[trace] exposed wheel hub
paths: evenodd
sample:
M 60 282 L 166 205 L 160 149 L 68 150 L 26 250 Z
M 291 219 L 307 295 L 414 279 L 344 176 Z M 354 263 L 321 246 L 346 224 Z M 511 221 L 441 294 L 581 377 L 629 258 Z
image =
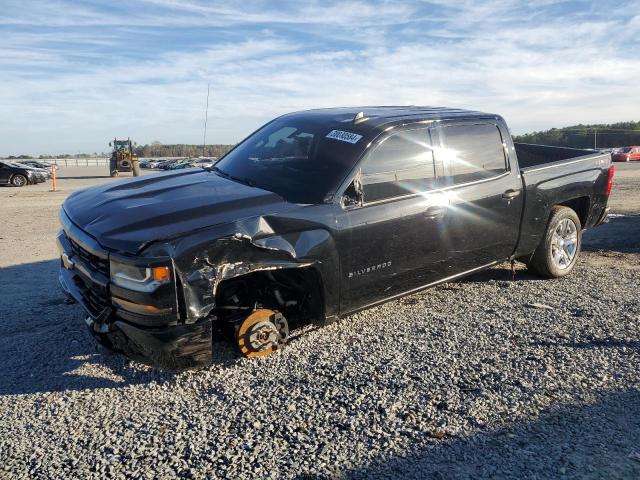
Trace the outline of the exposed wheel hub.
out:
M 236 340 L 241 353 L 246 357 L 265 356 L 270 354 L 283 347 L 286 342 L 289 335 L 288 323 L 285 318 L 281 313 L 267 309 L 258 309 L 251 313 L 240 325 L 237 332 Z

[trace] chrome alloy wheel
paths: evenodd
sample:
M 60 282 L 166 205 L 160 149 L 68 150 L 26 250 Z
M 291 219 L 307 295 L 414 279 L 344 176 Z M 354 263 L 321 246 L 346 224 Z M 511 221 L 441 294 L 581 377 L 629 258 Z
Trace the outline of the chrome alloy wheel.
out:
M 12 182 L 14 186 L 16 186 L 20 187 L 24 186 L 27 182 L 26 178 L 22 175 L 17 175 L 13 177 Z
M 576 224 L 570 219 L 565 217 L 557 226 L 552 235 L 551 248 L 551 253 L 553 261 L 557 268 L 563 270 L 569 267 L 572 263 L 576 254 L 578 239 L 578 234 Z

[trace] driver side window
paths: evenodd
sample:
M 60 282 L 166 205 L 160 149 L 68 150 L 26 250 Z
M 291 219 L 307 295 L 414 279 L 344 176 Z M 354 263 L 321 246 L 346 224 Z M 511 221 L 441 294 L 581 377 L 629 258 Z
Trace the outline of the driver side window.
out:
M 417 128 L 419 129 L 401 130 L 391 134 L 380 142 L 368 155 L 362 165 L 362 183 L 365 203 L 369 203 L 424 191 L 433 188 L 435 178 L 434 161 L 428 128 Z

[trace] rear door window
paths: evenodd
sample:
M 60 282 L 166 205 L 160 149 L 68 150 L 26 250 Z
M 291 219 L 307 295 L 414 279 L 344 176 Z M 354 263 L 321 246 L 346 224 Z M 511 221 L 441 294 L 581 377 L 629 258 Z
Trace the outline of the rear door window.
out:
M 439 182 L 443 186 L 461 184 L 486 179 L 497 176 L 507 171 L 508 167 L 502 137 L 498 128 L 495 124 L 470 124 L 466 125 L 459 125 L 445 126 L 439 129 L 440 146 L 434 150 L 438 164 L 442 164 L 442 177 Z
M 393 133 L 384 139 L 369 153 L 362 166 L 362 180 L 365 203 L 383 200 L 423 191 L 433 188 L 434 182 L 434 160 L 428 128 L 419 128 L 403 130 Z

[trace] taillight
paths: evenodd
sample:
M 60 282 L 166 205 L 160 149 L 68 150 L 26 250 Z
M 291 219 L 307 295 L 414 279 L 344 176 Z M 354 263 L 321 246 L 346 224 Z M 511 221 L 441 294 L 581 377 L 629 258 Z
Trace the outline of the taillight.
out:
M 607 185 L 606 194 L 608 195 L 611 193 L 613 185 L 614 170 L 614 166 L 612 165 L 611 165 L 608 172 Z

